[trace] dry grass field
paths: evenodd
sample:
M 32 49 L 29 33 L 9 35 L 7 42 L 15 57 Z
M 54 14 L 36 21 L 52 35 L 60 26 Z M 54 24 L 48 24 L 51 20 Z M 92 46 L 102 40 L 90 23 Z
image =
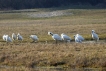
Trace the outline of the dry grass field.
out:
M 62 68 L 69 67 L 98 67 L 98 68 L 102 67 L 106 67 L 106 10 L 104 9 L 67 9 L 59 10 L 45 9 L 47 10 L 41 9 L 32 9 L 34 10 L 25 11 L 27 10 L 13 11 L 7 11 L 9 12 L 4 11 L 0 11 L 0 56 L 0 66 L 10 66 L 21 67 L 15 70 L 26 70 L 26 71 L 37 66 L 44 67 L 64 67 Z M 55 44 L 55 41 L 50 37 L 52 36 L 47 35 L 48 31 L 59 34 L 64 33 L 68 35 L 72 38 L 72 42 L 68 43 L 60 42 L 57 44 Z M 5 34 L 7 34 L 11 36 L 12 33 L 19 33 L 23 36 L 24 40 L 21 43 L 16 40 L 11 43 L 7 44 L 4 40 L 3 42 L 2 36 Z M 69 15 L 56 16 L 52 17 L 41 17 L 37 18 L 35 14 L 39 13 L 52 12 L 50 11 L 55 11 L 55 12 L 59 11 L 60 12 L 64 11 L 65 13 L 69 13 Z M 74 37 L 72 36 L 78 33 L 80 34 L 85 38 L 85 42 L 87 41 L 89 42 L 87 43 L 78 44 L 74 42 Z M 91 30 L 95 30 L 99 36 L 100 37 L 100 41 L 96 43 L 88 43 L 91 41 L 93 41 L 91 37 Z M 31 43 L 32 40 L 28 37 L 32 34 L 36 34 L 39 38 L 39 42 L 35 43 Z

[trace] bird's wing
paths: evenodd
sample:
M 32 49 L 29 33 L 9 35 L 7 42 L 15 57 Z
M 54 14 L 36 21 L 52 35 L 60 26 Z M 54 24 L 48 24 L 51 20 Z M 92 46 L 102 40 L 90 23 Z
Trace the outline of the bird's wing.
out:
M 66 35 L 62 36 L 65 38 L 63 39 L 70 40 L 72 39 L 68 36 Z
M 97 39 L 99 38 L 97 34 L 95 32 L 94 34 L 94 38 Z
M 79 34 L 79 39 L 82 41 L 85 39 L 80 35 Z
M 54 34 L 53 37 L 54 40 L 62 40 L 62 39 L 58 34 Z

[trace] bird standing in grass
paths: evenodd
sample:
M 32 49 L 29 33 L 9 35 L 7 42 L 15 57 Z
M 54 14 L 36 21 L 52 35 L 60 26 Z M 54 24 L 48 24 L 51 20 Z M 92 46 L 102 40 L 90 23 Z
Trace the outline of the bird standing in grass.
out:
M 18 33 L 17 36 L 17 40 L 22 41 L 23 41 L 23 37 Z
M 61 35 L 62 40 L 64 40 L 66 42 L 70 42 L 71 40 L 71 38 L 65 34 L 63 32 Z
M 12 39 L 15 40 L 16 40 L 17 36 L 16 37 L 15 33 L 12 34 Z
M 30 38 L 34 41 L 32 42 L 37 42 L 39 40 L 37 36 L 35 35 L 30 35 Z
M 51 35 L 52 37 L 56 42 L 57 45 L 57 41 L 62 41 L 62 38 L 57 34 L 53 34 L 52 32 L 48 32 L 48 35 Z
M 97 41 L 99 41 L 99 37 L 98 36 L 93 29 L 92 31 L 91 35 L 92 33 L 92 38 Z
M 77 34 L 75 36 L 74 34 L 75 42 L 78 43 L 82 43 L 83 40 L 84 42 L 84 39 L 81 35 Z

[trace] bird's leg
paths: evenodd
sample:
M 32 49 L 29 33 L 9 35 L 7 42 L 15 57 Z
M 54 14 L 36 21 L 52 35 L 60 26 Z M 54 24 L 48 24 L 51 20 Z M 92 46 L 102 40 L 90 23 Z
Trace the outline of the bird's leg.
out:
M 65 44 L 66 43 L 69 41 L 65 40 Z
M 96 41 L 97 44 L 98 40 L 98 38 Z
M 7 41 L 7 46 L 9 44 Z
M 67 41 L 63 40 L 61 41 L 64 43 Z
M 18 42 L 21 43 L 21 41 Z
M 70 42 L 68 41 L 70 40 L 66 40 L 66 43 Z
M 20 43 L 22 43 L 21 39 L 19 42 Z
M 56 39 L 56 43 L 57 45 L 57 41 Z
M 66 40 L 67 43 L 70 43 L 70 40 Z
M 35 42 L 36 43 L 38 43 L 37 39 Z

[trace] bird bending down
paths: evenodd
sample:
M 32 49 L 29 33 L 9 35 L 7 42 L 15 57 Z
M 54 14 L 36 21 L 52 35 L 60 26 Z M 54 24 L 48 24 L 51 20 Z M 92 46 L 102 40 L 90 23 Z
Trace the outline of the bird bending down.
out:
M 12 39 L 15 40 L 16 40 L 17 36 L 16 37 L 15 33 L 12 34 Z
M 37 36 L 35 35 L 30 35 L 30 38 L 34 41 L 32 42 L 37 42 L 39 40 Z
M 74 34 L 75 42 L 78 43 L 82 43 L 83 40 L 84 42 L 84 39 L 81 35 L 77 34 L 75 36 Z
M 71 40 L 71 38 L 65 34 L 63 32 L 61 35 L 62 40 L 67 41 L 65 42 L 70 42 Z
M 92 31 L 91 35 L 92 33 L 92 38 L 97 41 L 99 41 L 99 37 L 98 36 L 93 29 Z
M 57 34 L 53 34 L 52 32 L 48 32 L 48 35 L 51 35 L 52 37 L 56 42 L 57 45 L 57 41 L 62 41 L 62 38 Z
M 17 36 L 17 40 L 22 41 L 23 41 L 23 37 L 18 33 Z

